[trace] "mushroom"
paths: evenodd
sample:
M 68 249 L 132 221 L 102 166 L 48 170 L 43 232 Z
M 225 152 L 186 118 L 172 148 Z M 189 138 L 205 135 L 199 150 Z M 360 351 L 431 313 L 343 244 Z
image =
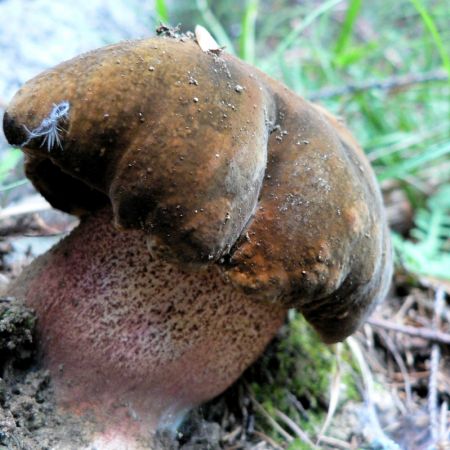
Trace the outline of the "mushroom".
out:
M 345 126 L 320 107 L 309 103 L 263 73 L 223 51 L 203 51 L 194 39 L 160 37 L 124 42 L 89 52 L 44 72 L 25 84 L 11 101 L 2 121 L 7 141 L 25 151 L 25 171 L 38 191 L 55 207 L 82 218 L 79 227 L 46 254 L 36 259 L 11 286 L 8 293 L 26 302 L 37 313 L 42 365 L 51 371 L 59 409 L 81 415 L 92 430 L 90 439 L 104 448 L 148 448 L 149 435 L 160 426 L 176 426 L 187 410 L 221 393 L 258 357 L 282 324 L 289 308 L 299 309 L 327 343 L 340 341 L 356 330 L 387 290 L 392 269 L 390 242 L 380 192 L 368 160 Z

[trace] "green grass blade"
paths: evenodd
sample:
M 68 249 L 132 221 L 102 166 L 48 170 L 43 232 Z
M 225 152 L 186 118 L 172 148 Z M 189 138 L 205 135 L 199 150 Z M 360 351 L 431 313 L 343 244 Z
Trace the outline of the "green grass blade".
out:
M 351 37 L 353 29 L 355 23 L 361 8 L 362 4 L 362 0 L 351 0 L 347 10 L 345 18 L 339 35 L 334 50 L 336 56 L 340 55 L 344 52 L 347 47 Z
M 436 46 L 442 60 L 444 66 L 450 77 L 450 58 L 444 45 L 443 41 L 436 25 L 432 17 L 422 3 L 421 0 L 410 0 L 420 15 L 425 26 L 428 30 Z
M 0 160 L 0 182 L 7 176 L 10 171 L 14 169 L 22 158 L 22 153 L 19 149 L 15 148 L 10 148 L 3 151 Z
M 4 192 L 7 191 L 12 190 L 20 186 L 30 183 L 30 180 L 26 179 L 22 179 L 5 185 L 0 184 L 0 192 Z
M 167 24 L 169 21 L 169 17 L 168 8 L 166 3 L 165 0 L 155 0 L 155 8 L 157 16 L 157 19 L 159 22 Z
M 313 10 L 283 39 L 269 58 L 268 58 L 263 66 L 263 70 L 268 69 L 281 57 L 290 46 L 296 42 L 301 33 L 322 15 L 343 1 L 344 0 L 329 0 L 324 2 L 318 7 Z
M 223 27 L 210 8 L 208 4 L 207 0 L 196 0 L 196 4 L 199 11 L 202 16 L 203 20 L 205 21 L 205 25 L 208 30 L 215 38 L 220 45 L 226 47 L 226 51 L 231 54 L 235 55 L 235 50 L 232 42 L 227 33 Z
M 258 12 L 259 0 L 247 0 L 247 4 L 244 13 L 242 21 L 242 28 L 239 43 L 239 56 L 250 63 L 253 64 L 255 60 L 255 27 L 257 14 Z
M 436 145 L 430 148 L 421 154 L 404 160 L 397 164 L 388 166 L 378 174 L 378 178 L 380 181 L 397 178 L 403 178 L 415 169 L 424 168 L 427 163 L 447 155 L 450 155 L 450 143 L 446 145 Z

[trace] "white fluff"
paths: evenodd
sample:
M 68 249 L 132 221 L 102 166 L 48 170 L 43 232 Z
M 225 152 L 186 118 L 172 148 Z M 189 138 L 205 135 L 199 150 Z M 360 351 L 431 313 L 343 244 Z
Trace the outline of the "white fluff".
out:
M 50 114 L 41 123 L 38 127 L 30 131 L 24 124 L 24 127 L 29 135 L 27 139 L 21 146 L 23 147 L 32 140 L 39 137 L 44 137 L 40 147 L 46 145 L 49 152 L 54 148 L 55 144 L 62 149 L 60 134 L 64 130 L 60 125 L 61 119 L 66 119 L 69 113 L 70 105 L 68 101 L 63 101 L 58 104 L 54 104 Z

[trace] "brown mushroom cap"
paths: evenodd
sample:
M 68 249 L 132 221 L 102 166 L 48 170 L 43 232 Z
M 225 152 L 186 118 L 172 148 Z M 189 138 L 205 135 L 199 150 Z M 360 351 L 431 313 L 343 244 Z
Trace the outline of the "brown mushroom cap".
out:
M 323 109 L 307 102 L 269 80 L 277 89 L 277 131 L 270 135 L 267 169 L 256 213 L 231 258 L 230 278 L 248 293 L 261 293 L 268 298 L 279 297 L 288 304 L 301 310 L 327 343 L 342 340 L 355 331 L 379 300 L 384 298 L 391 278 L 392 260 L 389 234 L 379 188 L 371 168 L 361 149 L 345 127 Z
M 275 300 L 299 308 L 328 342 L 342 340 L 356 329 L 378 299 L 385 296 L 392 268 L 390 244 L 380 192 L 371 169 L 361 150 L 345 128 L 329 114 L 292 93 L 279 83 L 230 55 L 203 52 L 193 40 L 156 38 L 140 41 L 126 42 L 96 50 L 55 67 L 28 82 L 14 98 L 4 117 L 5 134 L 10 142 L 19 145 L 26 142 L 27 173 L 37 188 L 55 206 L 70 212 L 91 211 L 111 201 L 116 224 L 122 228 L 145 230 L 152 246 L 163 258 L 194 264 L 217 263 L 237 287 L 256 298 Z M 35 131 L 56 105 L 64 101 L 70 104 L 69 116 L 62 121 L 61 146 L 55 145 L 47 151 L 41 138 L 29 139 L 25 128 Z
M 214 261 L 227 252 L 240 235 L 255 208 L 265 169 L 272 102 L 263 84 L 251 80 L 240 60 L 227 61 L 204 54 L 194 41 L 183 42 L 173 39 L 157 38 L 142 41 L 126 42 L 99 49 L 62 64 L 36 77 L 21 89 L 9 107 L 5 121 L 5 131 L 9 140 L 19 144 L 25 140 L 24 128 L 8 126 L 11 121 L 25 123 L 29 130 L 35 129 L 57 104 L 67 100 L 70 106 L 63 148 L 54 147 L 49 152 L 39 139 L 28 143 L 27 173 L 37 187 L 55 206 L 69 212 L 96 207 L 96 202 L 86 192 L 86 186 L 109 196 L 114 210 L 116 224 L 123 228 L 144 229 L 179 260 L 195 263 Z M 237 84 L 246 86 L 245 93 L 236 91 Z

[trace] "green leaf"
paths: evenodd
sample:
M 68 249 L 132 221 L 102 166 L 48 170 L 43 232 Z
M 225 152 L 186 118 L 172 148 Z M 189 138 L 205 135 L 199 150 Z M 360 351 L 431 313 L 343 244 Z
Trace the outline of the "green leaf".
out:
M 442 186 L 434 195 L 430 197 L 427 203 L 427 208 L 418 210 L 415 219 L 415 228 L 411 231 L 411 235 L 416 241 L 407 240 L 393 232 L 393 239 L 394 247 L 397 252 L 397 258 L 402 265 L 408 270 L 419 275 L 427 275 L 442 279 L 450 280 L 450 183 Z

